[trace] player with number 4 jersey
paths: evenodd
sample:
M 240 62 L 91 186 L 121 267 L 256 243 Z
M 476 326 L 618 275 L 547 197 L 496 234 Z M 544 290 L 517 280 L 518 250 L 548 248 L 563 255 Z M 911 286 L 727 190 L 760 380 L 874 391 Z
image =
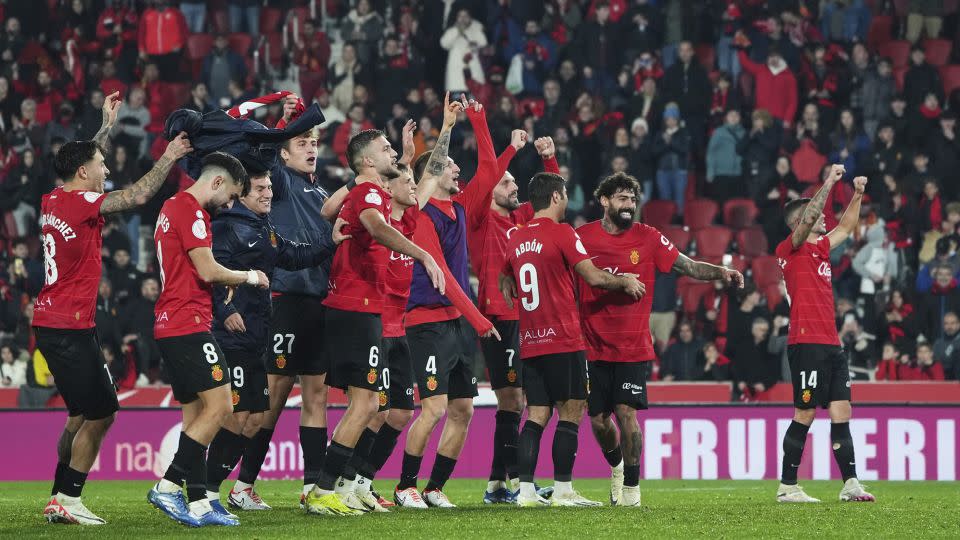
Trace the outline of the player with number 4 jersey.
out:
M 809 428 L 815 418 L 817 406 L 829 409 L 832 449 L 844 483 L 839 496 L 840 501 L 871 502 L 876 499 L 860 485 L 856 473 L 855 455 L 849 423 L 851 417 L 849 368 L 835 325 L 830 250 L 844 242 L 858 227 L 861 203 L 867 180 L 864 176 L 853 179 L 854 194 L 836 227 L 827 232 L 823 210 L 832 188 L 843 178 L 846 169 L 841 165 L 833 165 L 825 182 L 812 198 L 791 201 L 784 209 L 785 220 L 792 231 L 791 235 L 777 246 L 775 252 L 782 270 L 790 303 L 790 323 L 787 352 L 794 393 L 794 417 L 784 436 L 781 480 L 777 494 L 777 502 L 814 503 L 820 501 L 807 495 L 797 482 L 797 474 Z

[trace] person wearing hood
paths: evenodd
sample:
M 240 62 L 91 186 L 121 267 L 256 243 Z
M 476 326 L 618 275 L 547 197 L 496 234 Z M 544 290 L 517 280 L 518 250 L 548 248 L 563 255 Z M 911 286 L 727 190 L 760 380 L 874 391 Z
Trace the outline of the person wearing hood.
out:
M 857 253 L 852 262 L 853 270 L 862 278 L 860 290 L 861 294 L 871 296 L 881 289 L 888 289 L 892 281 L 896 281 L 898 274 L 898 259 L 893 243 L 886 240 L 885 223 L 881 218 L 868 227 L 865 235 L 867 243 Z
M 784 128 L 789 128 L 793 122 L 798 107 L 797 80 L 777 47 L 772 46 L 768 49 L 767 64 L 760 64 L 752 61 L 744 50 L 739 51 L 738 57 L 744 70 L 752 75 L 755 80 L 755 109 L 766 109 L 775 118 L 783 122 Z
M 653 142 L 653 153 L 657 162 L 656 180 L 659 199 L 673 200 L 677 205 L 677 212 L 682 215 L 688 178 L 687 172 L 690 148 L 690 137 L 685 127 L 681 125 L 680 111 L 676 103 L 671 103 L 666 106 L 663 115 L 663 128 Z
M 929 293 L 922 295 L 919 310 L 919 321 L 921 332 L 928 341 L 935 341 L 945 336 L 943 321 L 948 312 L 960 313 L 960 291 L 957 287 L 957 281 L 954 276 L 953 268 L 949 265 L 940 263 L 933 272 L 934 283 Z

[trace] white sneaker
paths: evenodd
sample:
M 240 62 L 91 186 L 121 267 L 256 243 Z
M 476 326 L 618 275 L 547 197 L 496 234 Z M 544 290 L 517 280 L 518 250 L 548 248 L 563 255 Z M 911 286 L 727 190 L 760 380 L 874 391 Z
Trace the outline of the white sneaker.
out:
M 637 507 L 641 506 L 641 494 L 639 486 L 632 486 L 628 487 L 624 487 L 622 491 L 622 496 L 617 506 L 632 507 Z
M 228 498 L 228 505 L 233 508 L 241 510 L 249 510 L 253 511 L 264 510 L 269 510 L 272 508 L 266 504 L 254 490 L 252 486 L 236 492 L 236 485 L 230 492 Z
M 370 511 L 371 509 L 367 507 L 355 493 L 351 491 L 344 494 L 339 494 L 344 505 L 353 510 L 366 513 Z
M 551 499 L 553 506 L 572 507 L 595 507 L 602 506 L 602 502 L 590 500 L 581 495 L 575 490 L 572 489 L 561 493 L 555 491 Z
M 819 503 L 820 500 L 807 495 L 799 485 L 787 485 L 780 483 L 777 494 L 777 502 L 788 503 Z
M 868 493 L 860 483 L 857 478 L 850 478 L 845 482 L 844 486 L 839 495 L 839 500 L 843 502 L 875 502 L 875 498 L 872 494 Z
M 611 468 L 610 502 L 611 506 L 617 506 L 621 498 L 624 487 L 624 465 L 622 460 L 617 466 Z
M 394 495 L 394 500 L 397 506 L 401 507 L 419 509 L 427 509 L 428 507 L 415 487 L 411 487 L 403 490 L 395 490 Z
M 50 499 L 43 512 L 43 514 L 49 523 L 79 524 L 84 525 L 102 525 L 106 523 L 103 519 L 97 516 L 87 509 L 79 497 L 71 497 L 60 494 L 57 494 Z
M 447 508 L 456 508 L 456 505 L 450 502 L 446 495 L 439 489 L 433 489 L 435 490 L 424 491 L 423 496 L 428 507 Z
M 524 508 L 541 507 L 548 507 L 552 505 L 551 501 L 539 495 L 534 492 L 532 496 L 525 496 L 522 489 L 521 490 L 517 497 L 517 505 Z
M 146 387 L 150 386 L 150 380 L 145 374 L 141 373 L 138 377 L 135 382 L 135 387 L 139 388 L 142 387 Z
M 379 503 L 377 496 L 375 496 L 370 488 L 370 481 L 362 477 L 358 476 L 353 493 L 369 511 L 378 512 L 390 512 Z

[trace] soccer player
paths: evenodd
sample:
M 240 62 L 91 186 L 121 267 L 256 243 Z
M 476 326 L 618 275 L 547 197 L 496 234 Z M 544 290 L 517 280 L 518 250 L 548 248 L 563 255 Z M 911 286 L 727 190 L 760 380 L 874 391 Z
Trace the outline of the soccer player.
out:
M 271 309 L 270 291 L 216 287 L 214 291 L 213 308 L 214 312 L 213 335 L 222 349 L 231 368 L 233 415 L 228 415 L 210 445 L 207 463 L 207 495 L 212 507 L 222 513 L 226 513 L 219 500 L 219 487 L 240 460 L 245 447 L 259 430 L 264 410 L 269 410 L 269 395 L 264 355 L 267 349 Z M 250 268 L 262 271 L 270 278 L 277 268 L 294 271 L 316 266 L 333 256 L 333 245 L 343 240 L 335 229 L 332 243 L 325 242 L 315 245 L 289 241 L 277 233 L 269 218 L 273 195 L 270 172 L 254 159 L 244 159 L 244 165 L 250 175 L 250 191 L 230 208 L 220 212 L 212 222 L 214 256 L 217 262 L 230 269 Z M 246 510 L 270 509 L 253 491 L 252 483 L 238 481 L 228 500 L 231 507 Z
M 588 411 L 593 432 L 612 470 L 610 501 L 613 506 L 640 506 L 639 461 L 642 449 L 642 435 L 637 418 L 637 410 L 647 409 L 646 382 L 649 364 L 655 357 L 649 324 L 656 273 L 672 271 L 701 280 L 721 280 L 743 286 L 743 277 L 738 271 L 690 259 L 679 252 L 670 241 L 655 228 L 635 222 L 642 188 L 636 179 L 624 173 L 618 173 L 603 179 L 594 193 L 604 212 L 602 219 L 581 226 L 577 231 L 594 264 L 611 273 L 635 275 L 645 285 L 646 295 L 639 303 L 619 292 L 596 289 L 580 280 L 580 311 L 586 344 L 591 388 L 588 398 Z
M 520 492 L 517 501 L 520 506 L 535 506 L 555 504 L 561 506 L 597 506 L 601 503 L 586 499 L 573 489 L 571 476 L 576 454 L 579 423 L 584 411 L 588 392 L 585 347 L 571 274 L 575 271 L 591 286 L 626 293 L 625 301 L 635 301 L 644 296 L 645 286 L 632 275 L 617 275 L 598 269 L 592 262 L 578 235 L 569 225 L 560 223 L 565 214 L 568 200 L 563 177 L 552 173 L 537 173 L 530 182 L 530 201 L 535 213 L 532 221 L 510 233 L 500 287 L 508 304 L 512 306 L 520 290 L 520 356 L 524 366 L 524 387 L 527 397 L 528 418 L 520 435 L 518 458 Z M 559 419 L 553 443 L 555 490 L 550 501 L 536 494 L 533 480 L 543 429 L 552 414 L 552 406 L 558 410 Z
M 56 155 L 53 166 L 66 183 L 43 197 L 40 222 L 46 280 L 35 302 L 33 325 L 37 346 L 46 359 L 58 390 L 68 408 L 68 418 L 57 445 L 58 460 L 51 497 L 43 512 L 49 522 L 98 525 L 106 522 L 88 510 L 81 501 L 81 493 L 89 471 L 96 459 L 102 441 L 119 408 L 115 387 L 102 355 L 94 320 L 97 294 L 102 270 L 101 250 L 104 215 L 137 208 L 156 194 L 175 162 L 193 150 L 184 133 L 173 139 L 152 169 L 128 189 L 104 193 L 104 184 L 109 172 L 104 162 L 104 146 L 121 104 L 118 92 L 104 99 L 102 126 L 92 141 L 67 142 Z
M 325 335 L 330 366 L 330 385 L 346 389 L 350 404 L 334 432 L 318 481 L 305 500 L 306 510 L 311 513 L 338 515 L 354 515 L 360 510 L 346 506 L 345 500 L 353 498 L 352 483 L 334 486 L 351 458 L 360 436 L 376 414 L 379 406 L 378 392 L 383 383 L 383 365 L 380 361 L 382 333 L 383 283 L 390 250 L 406 255 L 421 262 L 427 270 L 432 285 L 443 292 L 445 279 L 433 257 L 415 245 L 390 225 L 390 197 L 383 187 L 386 181 L 400 174 L 396 163 L 397 153 L 380 130 L 365 130 L 354 136 L 348 145 L 347 159 L 357 176 L 355 185 L 346 198 L 339 215 L 349 224 L 346 230 L 352 237 L 344 242 L 336 252 L 330 275 L 329 294 L 324 303 L 326 307 Z
M 854 448 L 849 425 L 851 415 L 849 370 L 835 324 L 830 250 L 844 242 L 858 226 L 861 203 L 867 180 L 864 176 L 853 179 L 854 194 L 836 227 L 828 232 L 825 225 L 823 210 L 829 194 L 845 172 L 843 165 L 834 165 L 823 185 L 811 199 L 798 199 L 786 204 L 784 216 L 792 234 L 775 248 L 791 302 L 787 352 L 793 386 L 795 412 L 793 420 L 784 436 L 781 480 L 777 494 L 777 502 L 815 503 L 820 501 L 807 495 L 797 483 L 797 472 L 802 456 L 808 430 L 816 415 L 816 406 L 829 409 L 833 453 L 845 484 L 838 497 L 842 501 L 871 502 L 876 499 L 862 487 L 857 479 Z
M 426 273 L 421 266 L 415 266 L 407 312 L 404 319 L 421 403 L 421 412 L 408 431 L 400 481 L 394 491 L 396 505 L 421 507 L 421 497 L 428 506 L 446 508 L 455 507 L 441 490 L 453 471 L 464 444 L 473 411 L 473 399 L 478 393 L 472 366 L 476 335 L 460 311 L 446 298 L 432 290 Z M 478 149 L 477 173 L 461 192 L 457 182 L 459 167 L 446 155 L 434 160 L 435 153 L 447 150 L 438 148 L 418 156 L 414 163 L 414 179 L 420 179 L 425 173 L 441 176 L 439 188 L 423 210 L 425 226 L 418 226 L 415 241 L 432 226 L 446 263 L 463 291 L 470 291 L 467 246 L 467 226 L 489 211 L 489 198 L 500 177 L 483 105 L 463 97 L 464 109 L 473 127 Z M 417 491 L 417 478 L 428 440 L 445 413 L 446 418 L 431 475 L 422 496 Z M 519 149 L 526 142 L 526 132 L 517 129 L 512 136 L 512 144 Z
M 192 186 L 168 199 L 161 209 L 155 231 L 155 239 L 162 289 L 155 307 L 154 336 L 170 377 L 174 398 L 182 404 L 183 428 L 173 460 L 162 478 L 148 493 L 148 500 L 174 520 L 193 527 L 209 525 L 239 525 L 236 519 L 212 508 L 206 496 L 206 451 L 225 417 L 232 412 L 229 366 L 212 333 L 212 285 L 269 287 L 268 277 L 260 270 L 235 271 L 218 264 L 213 255 L 208 209 L 218 209 L 249 190 L 249 179 L 241 163 L 233 156 L 220 152 L 215 152 L 203 157 L 201 175 Z M 180 489 L 186 481 L 188 506 Z

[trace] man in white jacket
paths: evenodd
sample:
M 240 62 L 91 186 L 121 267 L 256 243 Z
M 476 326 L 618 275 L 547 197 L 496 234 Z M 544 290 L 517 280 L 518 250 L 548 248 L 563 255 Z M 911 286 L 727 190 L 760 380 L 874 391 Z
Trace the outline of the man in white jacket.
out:
M 469 67 L 472 78 L 482 85 L 486 81 L 479 57 L 479 50 L 487 45 L 487 41 L 482 24 L 472 18 L 468 10 L 462 8 L 456 15 L 455 24 L 446 30 L 440 40 L 441 46 L 448 51 L 448 57 L 446 69 L 446 90 L 454 94 L 468 90 L 465 78 L 463 73 L 465 68 Z

